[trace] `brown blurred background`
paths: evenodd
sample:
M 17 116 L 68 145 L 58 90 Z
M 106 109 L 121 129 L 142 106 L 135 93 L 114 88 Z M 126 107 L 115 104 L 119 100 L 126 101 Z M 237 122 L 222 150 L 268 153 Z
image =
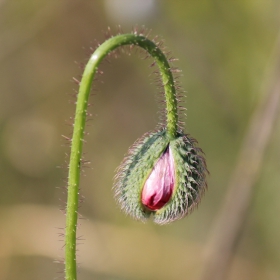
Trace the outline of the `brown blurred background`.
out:
M 198 279 L 204 265 L 204 255 L 216 217 L 220 210 L 251 116 L 265 94 L 274 68 L 275 45 L 280 26 L 280 2 L 276 0 L 239 0 L 235 1 L 209 0 L 192 1 L 142 0 L 101 0 L 89 1 L 67 0 L 30 0 L 26 1 L 0 0 L 0 187 L 0 280 L 63 279 L 63 242 L 60 234 L 64 225 L 64 215 L 59 209 L 64 207 L 66 197 L 64 192 L 69 146 L 61 135 L 70 136 L 72 119 L 74 111 L 73 96 L 77 88 L 71 77 L 79 78 L 82 72 L 78 65 L 87 61 L 91 47 L 104 40 L 108 25 L 115 34 L 120 23 L 124 32 L 130 32 L 135 24 L 152 29 L 151 37 L 160 35 L 173 56 L 180 59 L 175 65 L 184 71 L 180 81 L 187 94 L 187 109 L 186 130 L 199 141 L 199 145 L 205 151 L 210 174 L 208 180 L 209 188 L 198 209 L 188 217 L 167 226 L 138 223 L 123 215 L 115 203 L 111 189 L 115 170 L 129 147 L 139 137 L 156 126 L 158 119 L 157 91 L 149 60 L 140 60 L 139 55 L 125 55 L 101 66 L 104 73 L 95 84 L 90 109 L 93 117 L 88 123 L 85 151 L 85 158 L 91 161 L 90 168 L 82 170 L 81 194 L 85 197 L 80 209 L 79 244 L 78 249 L 79 279 L 125 279 L 129 280 L 156 279 Z M 279 196 L 280 124 L 278 120 L 274 127 L 255 183 L 246 221 L 243 225 L 230 268 L 228 279 L 280 279 L 280 249 Z

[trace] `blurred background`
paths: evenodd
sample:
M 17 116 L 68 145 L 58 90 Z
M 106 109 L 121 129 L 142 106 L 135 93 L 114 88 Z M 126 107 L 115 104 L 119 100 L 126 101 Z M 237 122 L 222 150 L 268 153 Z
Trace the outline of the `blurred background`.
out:
M 121 213 L 113 198 L 112 187 L 114 172 L 129 147 L 138 138 L 156 126 L 158 119 L 157 91 L 150 60 L 142 60 L 138 54 L 126 55 L 103 63 L 101 69 L 104 73 L 95 83 L 89 111 L 93 116 L 88 122 L 85 150 L 85 158 L 92 163 L 84 171 L 81 180 L 81 199 L 78 249 L 79 279 L 124 279 L 128 280 L 155 279 L 199 279 L 205 263 L 205 253 L 216 218 L 220 211 L 252 115 L 266 94 L 275 68 L 275 46 L 280 26 L 280 2 L 276 0 L 239 0 L 235 1 L 209 0 L 192 1 L 142 0 L 101 0 L 89 1 L 67 0 L 30 0 L 26 1 L 0 0 L 0 198 L 0 280 L 63 279 L 63 240 L 64 216 L 62 212 L 66 199 L 65 191 L 69 145 L 61 135 L 70 136 L 77 86 L 71 77 L 80 78 L 82 71 L 79 64 L 86 63 L 93 47 L 104 41 L 108 25 L 115 35 L 120 24 L 124 32 L 130 32 L 136 24 L 139 31 L 143 25 L 152 30 L 150 38 L 159 35 L 172 55 L 180 60 L 176 64 L 183 72 L 179 82 L 187 92 L 187 114 L 185 130 L 199 141 L 199 146 L 205 151 L 209 172 L 208 183 L 209 187 L 198 209 L 189 216 L 168 226 L 158 226 L 150 222 L 143 224 L 132 220 Z M 280 123 L 276 121 L 264 155 L 250 201 L 246 220 L 239 235 L 227 279 L 280 279 L 280 249 L 279 196 Z

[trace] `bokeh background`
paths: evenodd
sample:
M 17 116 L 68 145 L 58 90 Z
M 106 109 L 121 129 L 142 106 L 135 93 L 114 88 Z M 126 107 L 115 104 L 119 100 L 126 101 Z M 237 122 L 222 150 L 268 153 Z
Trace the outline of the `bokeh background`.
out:
M 154 279 L 199 279 L 204 263 L 204 256 L 212 228 L 223 201 L 250 118 L 265 94 L 274 63 L 272 55 L 280 27 L 280 0 L 239 0 L 235 1 L 209 0 L 192 1 L 142 0 L 101 0 L 89 1 L 67 0 L 30 0 L 26 1 L 0 0 L 0 222 L 0 280 L 63 279 L 63 236 L 64 218 L 63 210 L 66 199 L 65 191 L 69 145 L 61 135 L 70 136 L 77 86 L 71 77 L 79 79 L 82 71 L 79 65 L 86 62 L 93 47 L 105 39 L 106 29 L 110 26 L 113 34 L 118 32 L 118 24 L 127 33 L 137 24 L 139 30 L 143 24 L 152 31 L 150 37 L 160 36 L 174 57 L 180 60 L 175 64 L 183 71 L 180 81 L 187 94 L 186 102 L 187 106 L 186 131 L 196 138 L 206 155 L 210 174 L 208 181 L 209 188 L 199 207 L 188 217 L 167 226 L 158 226 L 150 222 L 143 224 L 132 220 L 121 213 L 113 198 L 112 187 L 114 172 L 130 145 L 143 134 L 156 126 L 158 119 L 157 88 L 149 60 L 142 60 L 138 54 L 123 55 L 102 64 L 103 75 L 95 82 L 90 110 L 93 116 L 88 122 L 85 150 L 85 158 L 91 161 L 89 168 L 84 168 L 81 183 L 81 199 L 78 249 L 79 279 L 125 279 L 129 280 Z M 280 249 L 279 196 L 280 123 L 276 121 L 253 192 L 247 218 L 241 232 L 227 279 L 280 279 Z

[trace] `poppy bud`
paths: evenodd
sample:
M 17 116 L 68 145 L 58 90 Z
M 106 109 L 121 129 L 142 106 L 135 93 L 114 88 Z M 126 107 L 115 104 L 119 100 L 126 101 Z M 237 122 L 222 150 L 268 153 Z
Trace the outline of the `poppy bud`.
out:
M 178 132 L 176 138 L 171 140 L 168 138 L 165 129 L 157 132 L 146 134 L 136 142 L 129 151 L 125 159 L 119 168 L 115 180 L 114 187 L 117 199 L 122 209 L 128 214 L 136 219 L 144 221 L 152 215 L 156 223 L 163 224 L 179 219 L 188 214 L 198 203 L 207 186 L 205 179 L 207 171 L 206 164 L 201 150 L 195 146 L 196 141 L 187 135 Z

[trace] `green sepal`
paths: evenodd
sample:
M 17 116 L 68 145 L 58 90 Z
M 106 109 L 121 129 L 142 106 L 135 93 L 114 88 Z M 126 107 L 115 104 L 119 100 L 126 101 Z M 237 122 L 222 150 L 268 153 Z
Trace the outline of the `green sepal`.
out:
M 187 135 L 178 133 L 176 139 L 170 141 L 169 145 L 173 154 L 175 166 L 175 184 L 172 197 L 164 207 L 155 212 L 154 221 L 159 224 L 165 224 L 181 218 L 190 213 L 199 202 L 207 186 L 205 178 L 208 172 L 202 150 L 196 146 L 196 140 Z
M 122 164 L 119 167 L 115 180 L 114 186 L 116 198 L 124 212 L 136 219 L 144 221 L 153 213 L 147 209 L 142 205 L 141 198 L 142 189 L 156 162 L 167 148 L 169 141 L 165 130 L 160 131 L 154 132 L 145 135 L 136 141 L 130 149 Z

